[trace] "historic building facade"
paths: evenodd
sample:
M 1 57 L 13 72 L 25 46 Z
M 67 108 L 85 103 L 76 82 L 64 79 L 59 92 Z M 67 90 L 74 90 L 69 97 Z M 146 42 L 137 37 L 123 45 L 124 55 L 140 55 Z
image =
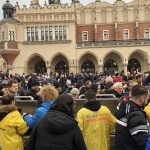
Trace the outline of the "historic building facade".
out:
M 59 0 L 49 0 L 48 5 L 46 2 L 43 7 L 41 7 L 38 0 L 31 0 L 31 4 L 29 8 L 24 5 L 22 9 L 17 2 L 16 6 L 12 6 L 7 0 L 3 7 L 3 18 L 0 22 L 0 54 L 5 60 L 5 66 L 1 68 L 7 68 L 12 73 L 31 73 L 35 72 L 39 73 L 61 72 L 102 72 L 107 69 L 111 72 L 115 70 L 121 71 L 124 70 L 124 72 L 137 70 L 143 72 L 150 71 L 150 0 L 134 0 L 130 3 L 126 3 L 121 0 L 117 0 L 112 4 L 98 0 L 85 6 L 81 4 L 78 0 L 72 0 L 72 5 L 65 4 L 61 4 Z

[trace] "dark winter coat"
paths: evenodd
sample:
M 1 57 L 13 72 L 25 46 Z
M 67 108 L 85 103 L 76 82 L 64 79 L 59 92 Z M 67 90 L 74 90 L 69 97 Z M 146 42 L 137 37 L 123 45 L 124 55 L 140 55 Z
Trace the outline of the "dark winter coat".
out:
M 85 144 L 83 139 L 82 134 L 80 130 L 76 121 L 72 118 L 66 114 L 58 111 L 54 111 L 50 110 L 34 129 L 30 137 L 29 142 L 27 146 L 27 150 L 86 150 Z
M 146 114 L 139 105 L 138 105 L 132 101 L 129 100 L 128 102 L 122 102 L 117 106 L 116 117 L 117 118 L 116 122 L 116 131 L 115 138 L 116 150 L 145 150 L 146 145 L 148 136 L 149 134 L 149 127 Z

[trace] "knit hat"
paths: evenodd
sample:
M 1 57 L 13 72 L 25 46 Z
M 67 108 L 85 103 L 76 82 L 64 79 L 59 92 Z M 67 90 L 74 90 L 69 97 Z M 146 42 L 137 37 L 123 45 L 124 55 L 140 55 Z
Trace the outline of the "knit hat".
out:
M 79 89 L 77 88 L 73 88 L 70 92 L 70 94 L 75 95 L 79 95 L 80 93 Z
M 53 85 L 56 89 L 61 87 L 60 83 L 57 81 L 56 80 L 53 84 Z
M 40 86 L 40 84 L 38 80 L 33 80 L 31 85 L 32 87 L 35 86 Z

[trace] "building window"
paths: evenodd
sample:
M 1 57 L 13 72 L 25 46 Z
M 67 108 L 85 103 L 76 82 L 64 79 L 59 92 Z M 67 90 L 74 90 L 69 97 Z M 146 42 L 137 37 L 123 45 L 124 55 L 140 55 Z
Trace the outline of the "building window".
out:
M 103 40 L 109 40 L 109 31 L 107 30 L 103 30 Z
M 55 26 L 54 31 L 55 29 L 55 40 L 66 40 L 67 39 L 67 35 L 66 26 Z
M 38 41 L 39 40 L 38 31 L 38 27 L 35 27 L 35 40 Z
M 123 32 L 123 38 L 124 40 L 129 39 L 129 29 L 124 29 Z
M 27 41 L 38 41 L 39 40 L 38 33 L 38 27 L 27 27 Z
M 67 30 L 66 26 L 61 26 L 61 25 L 59 26 L 41 26 L 40 28 L 36 27 L 27 27 L 27 41 L 38 41 L 39 39 L 39 32 L 40 34 L 41 41 L 45 41 L 58 40 L 66 40 L 67 38 Z
M 58 34 L 58 26 L 55 26 L 55 40 L 58 40 L 59 35 Z
M 145 29 L 144 32 L 144 38 L 150 38 L 150 29 Z
M 9 41 L 14 41 L 14 31 L 9 31 Z
M 53 40 L 53 30 L 52 26 L 49 26 L 49 40 Z
M 88 31 L 83 31 L 82 34 L 82 41 L 88 41 Z
M 34 27 L 31 27 L 31 41 L 35 41 L 35 32 Z
M 67 33 L 66 26 L 63 26 L 63 39 L 66 40 L 67 38 Z

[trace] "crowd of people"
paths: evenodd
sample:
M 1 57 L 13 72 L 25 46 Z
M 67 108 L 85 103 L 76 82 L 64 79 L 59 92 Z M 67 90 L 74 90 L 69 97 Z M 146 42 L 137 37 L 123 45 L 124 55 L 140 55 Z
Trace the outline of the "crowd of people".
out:
M 150 116 L 149 94 L 150 78 L 150 73 L 144 74 L 127 72 L 127 76 L 123 72 L 112 75 L 108 74 L 88 73 L 67 74 L 63 73 L 60 75 L 56 73 L 52 73 L 48 76 L 39 74 L 23 75 L 21 76 L 17 74 L 11 75 L 0 73 L 0 97 L 2 95 L 0 107 L 0 148 L 3 150 L 24 150 L 24 145 L 22 137 L 25 134 L 30 132 L 30 138 L 27 146 L 27 150 L 42 150 L 46 149 L 57 150 L 109 150 L 110 146 L 110 133 L 115 131 L 115 142 L 116 150 L 150 150 L 149 126 Z M 34 114 L 30 114 L 27 112 L 21 115 L 21 109 L 15 105 L 15 96 L 32 96 L 34 100 L 37 100 L 38 104 Z M 111 111 L 105 106 L 101 105 L 101 102 L 96 99 L 98 94 L 113 94 L 119 101 L 114 117 Z M 85 98 L 86 102 L 80 110 L 75 115 L 74 106 L 74 100 L 81 98 Z

